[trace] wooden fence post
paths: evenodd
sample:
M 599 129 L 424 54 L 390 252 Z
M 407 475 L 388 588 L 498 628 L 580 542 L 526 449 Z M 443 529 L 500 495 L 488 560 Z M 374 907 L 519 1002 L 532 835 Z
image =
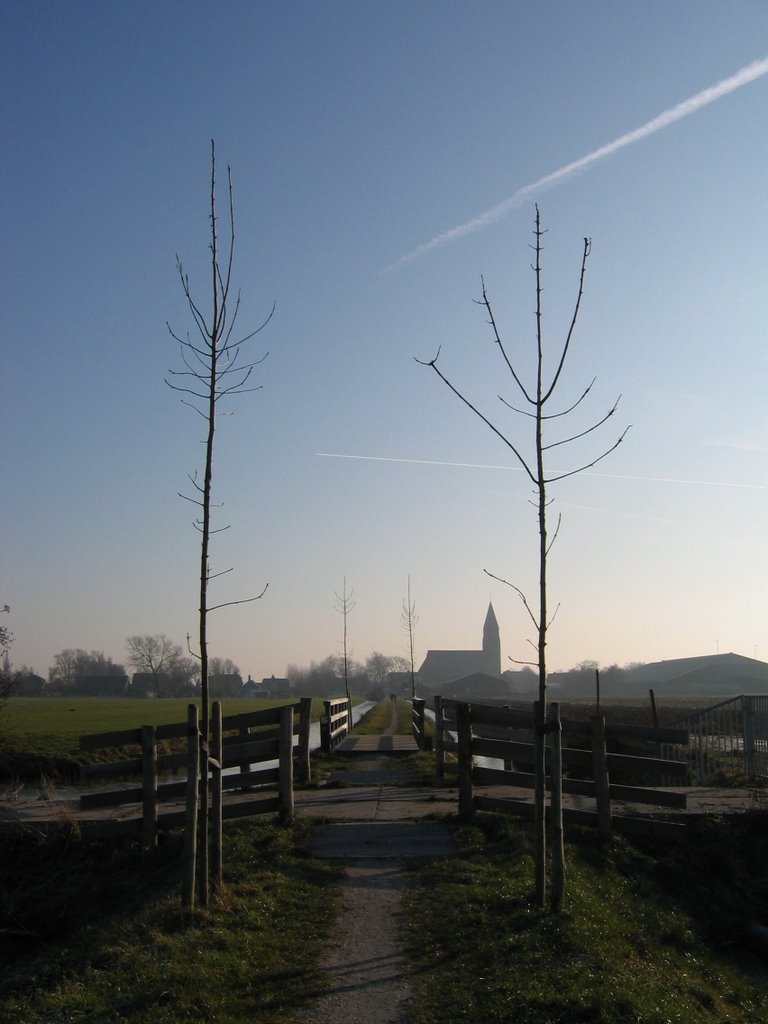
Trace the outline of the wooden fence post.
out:
M 324 700 L 324 713 L 321 717 L 320 722 L 321 750 L 322 754 L 329 754 L 331 751 L 331 700 Z
M 443 696 L 435 695 L 434 700 L 435 722 L 435 738 L 434 743 L 437 778 L 441 780 L 444 778 L 445 769 L 444 758 L 444 735 L 443 712 Z
M 425 722 L 425 700 L 422 698 L 412 698 L 412 735 L 417 744 L 418 748 L 422 751 L 426 749 Z
M 308 697 L 302 697 L 299 703 L 299 716 L 297 762 L 297 772 L 299 785 L 308 785 L 311 777 L 310 744 L 311 710 L 312 699 Z
M 750 696 L 743 695 L 742 701 L 743 742 L 744 752 L 744 765 L 745 773 L 748 779 L 754 779 L 756 774 L 755 765 L 755 733 L 752 700 Z
M 221 889 L 223 882 L 223 859 L 222 855 L 223 841 L 223 783 L 222 774 L 223 762 L 222 707 L 220 700 L 212 703 L 211 753 L 214 761 L 212 780 L 211 839 L 212 844 L 211 857 L 211 885 L 214 893 Z
M 157 742 L 155 726 L 142 726 L 141 732 L 142 740 L 142 788 L 143 810 L 143 840 L 145 848 L 152 848 L 157 846 L 158 836 L 158 785 L 157 762 Z
M 467 821 L 471 818 L 473 810 L 472 752 L 471 704 L 461 703 L 456 706 L 457 743 L 458 747 L 458 774 L 459 802 L 458 813 L 461 820 Z
M 281 824 L 287 824 L 292 820 L 294 811 L 293 776 L 293 706 L 286 706 L 280 709 L 279 740 L 279 819 Z
M 188 752 L 186 808 L 183 860 L 182 903 L 184 909 L 193 910 L 195 903 L 195 883 L 197 852 L 199 765 L 200 748 L 198 714 L 198 707 L 191 703 L 188 707 Z
M 240 744 L 247 744 L 250 737 L 250 727 L 241 725 L 238 731 L 238 739 Z M 242 780 L 246 777 L 250 771 L 250 764 L 246 756 L 240 762 L 239 768 Z M 242 788 L 243 791 L 249 791 L 253 788 L 243 783 Z
M 598 821 L 598 826 L 601 837 L 606 841 L 610 840 L 612 833 L 610 789 L 605 732 L 605 718 L 602 714 L 591 718 L 592 736 L 593 766 L 596 806 Z
M 562 791 L 562 731 L 559 703 L 553 702 L 550 707 L 549 724 L 549 732 L 551 748 L 551 829 L 552 875 L 550 898 L 552 911 L 562 911 L 565 883 L 565 860 L 563 836 Z

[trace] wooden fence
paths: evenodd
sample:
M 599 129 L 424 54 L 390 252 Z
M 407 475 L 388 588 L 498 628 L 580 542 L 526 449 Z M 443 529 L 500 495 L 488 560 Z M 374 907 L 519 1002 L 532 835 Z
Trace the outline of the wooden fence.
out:
M 321 748 L 321 753 L 328 754 L 348 735 L 351 730 L 352 720 L 350 699 L 345 698 L 334 698 L 324 701 L 324 713 L 320 720 Z
M 81 766 L 81 776 L 92 781 L 136 779 L 137 785 L 125 785 L 109 791 L 83 794 L 80 798 L 80 812 L 110 809 L 116 813 L 108 818 L 81 822 L 82 834 L 95 838 L 123 835 L 142 836 L 146 846 L 156 846 L 158 829 L 183 827 L 189 812 L 178 808 L 163 811 L 163 805 L 185 803 L 188 793 L 187 779 L 200 777 L 192 761 L 200 751 L 196 718 L 178 723 L 80 737 L 80 749 L 86 752 L 108 748 L 139 747 L 136 757 Z M 293 773 L 302 782 L 309 782 L 310 766 L 309 740 L 311 716 L 311 698 L 303 698 L 297 703 L 221 718 L 221 756 L 209 760 L 212 772 L 213 818 L 218 820 L 276 812 L 283 821 L 293 816 Z M 161 745 L 187 739 L 187 749 L 164 753 Z M 216 702 L 213 707 L 213 747 L 218 750 Z M 223 803 L 224 791 L 240 791 L 240 798 Z M 181 771 L 185 777 L 173 779 Z
M 562 793 L 594 798 L 594 810 L 563 807 L 562 816 L 564 822 L 597 826 L 607 839 L 613 829 L 627 833 L 665 835 L 678 834 L 680 826 L 675 823 L 615 813 L 612 802 L 648 804 L 678 810 L 686 808 L 686 795 L 648 786 L 646 782 L 673 779 L 683 786 L 688 780 L 688 763 L 659 757 L 647 752 L 650 744 L 655 750 L 662 744 L 688 742 L 685 730 L 606 724 L 603 716 L 594 716 L 589 723 L 567 719 L 550 728 L 547 753 L 548 787 L 552 790 L 553 759 L 561 760 Z M 435 723 L 434 744 L 438 777 L 455 770 L 458 774 L 459 814 L 468 818 L 476 808 L 533 817 L 533 803 L 510 795 L 475 794 L 475 787 L 514 787 L 534 790 L 534 712 L 490 705 L 465 703 L 434 697 Z M 622 753 L 608 750 L 609 745 L 640 749 L 643 753 Z M 477 758 L 492 759 L 494 766 L 478 765 Z M 553 743 L 554 732 L 561 732 L 562 743 Z M 623 781 L 611 783 L 611 774 Z

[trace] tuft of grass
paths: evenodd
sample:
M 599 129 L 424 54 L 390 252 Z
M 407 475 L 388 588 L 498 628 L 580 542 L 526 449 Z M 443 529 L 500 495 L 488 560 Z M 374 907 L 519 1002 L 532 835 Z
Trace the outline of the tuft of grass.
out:
M 288 830 L 249 821 L 230 827 L 225 843 L 225 890 L 208 910 L 182 914 L 179 897 L 180 835 L 171 835 L 152 853 L 114 843 L 84 846 L 76 835 L 63 834 L 45 839 L 30 834 L 4 841 L 0 887 L 0 921 L 26 937 L 4 952 L 4 972 L 0 985 L 0 1021 L 122 1021 L 126 1024 L 173 1024 L 203 1020 L 224 1024 L 283 1024 L 324 984 L 314 968 L 331 921 L 339 869 L 326 862 L 313 860 L 302 853 L 303 826 Z
M 532 902 L 533 851 L 529 829 L 513 820 L 478 814 L 477 824 L 456 831 L 462 847 L 461 856 L 414 867 L 406 896 L 407 918 L 404 935 L 416 996 L 415 1024 L 508 1024 L 722 1024 L 757 1024 L 768 1019 L 768 995 L 752 985 L 722 948 L 713 951 L 709 922 L 676 896 L 672 876 L 665 877 L 658 858 L 619 840 L 606 847 L 590 832 L 573 832 L 568 845 L 567 899 L 563 914 L 540 911 Z M 687 884 L 703 901 L 711 880 L 703 875 Z

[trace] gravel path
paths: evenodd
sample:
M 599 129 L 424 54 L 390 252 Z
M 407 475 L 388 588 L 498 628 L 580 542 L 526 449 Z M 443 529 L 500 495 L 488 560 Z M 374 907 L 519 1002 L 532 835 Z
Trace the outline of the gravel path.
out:
M 397 860 L 368 860 L 351 862 L 345 867 L 334 930 L 326 956 L 320 966 L 330 986 L 298 1019 L 299 1024 L 330 1024 L 343 1021 L 349 1024 L 409 1024 L 411 996 L 398 938 L 401 910 L 401 897 L 404 881 L 401 862 Z M 393 702 L 391 722 L 385 734 L 394 735 L 398 728 L 397 706 Z M 371 771 L 380 770 L 386 757 L 368 761 Z
M 327 991 L 297 1019 L 302 1024 L 326 1024 L 343 1021 L 349 1024 L 409 1024 L 410 991 L 398 941 L 398 932 L 401 909 L 401 893 L 404 882 L 399 861 L 367 861 L 350 864 L 346 869 L 341 891 L 335 933 L 320 969 L 330 982 Z

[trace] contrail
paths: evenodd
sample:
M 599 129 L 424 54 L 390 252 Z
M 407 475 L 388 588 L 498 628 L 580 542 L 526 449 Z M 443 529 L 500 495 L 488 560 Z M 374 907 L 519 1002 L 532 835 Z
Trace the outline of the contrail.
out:
M 635 482 L 646 482 L 682 485 L 690 485 L 757 490 L 767 490 L 766 485 L 705 480 L 628 475 L 585 471 L 580 475 L 606 479 L 624 480 Z M 316 453 L 317 457 L 323 457 L 341 459 L 426 465 L 462 468 L 502 470 L 514 472 L 522 472 L 521 467 L 505 465 L 491 465 L 442 461 L 360 455 L 340 453 Z
M 499 221 L 514 209 L 519 207 L 535 193 L 558 184 L 602 159 L 665 128 L 768 73 L 768 57 L 752 62 L 731 76 L 685 100 L 655 117 L 643 125 L 584 156 L 519 189 L 510 197 L 479 216 L 439 235 L 403 256 L 387 269 L 393 269 L 410 262 L 435 249 Z

